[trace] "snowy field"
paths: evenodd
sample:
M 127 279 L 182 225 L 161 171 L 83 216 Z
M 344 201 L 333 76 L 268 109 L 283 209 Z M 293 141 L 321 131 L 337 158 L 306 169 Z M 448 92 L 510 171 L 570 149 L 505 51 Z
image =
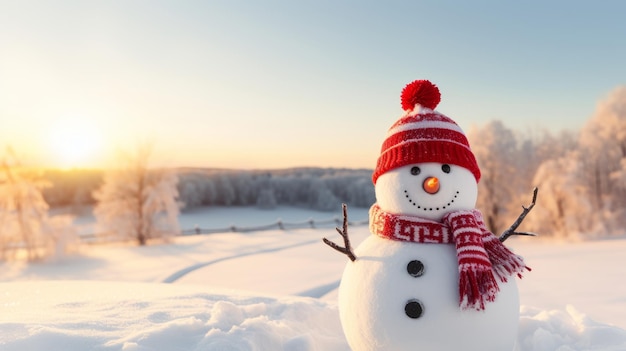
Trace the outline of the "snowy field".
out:
M 336 303 L 336 290 L 347 258 L 324 245 L 320 239 L 325 236 L 338 241 L 338 235 L 330 228 L 242 233 L 227 233 L 176 238 L 173 243 L 139 247 L 115 245 L 84 246 L 77 255 L 39 264 L 10 263 L 0 264 L 0 350 L 222 350 L 349 351 L 339 321 Z M 626 350 L 626 254 L 626 238 L 588 242 L 562 243 L 536 239 L 513 238 L 506 242 L 534 268 L 520 283 L 521 313 L 518 351 Z M 181 226 L 260 225 L 280 218 L 286 221 L 333 218 L 334 214 L 282 208 L 274 211 L 243 209 L 227 211 L 223 209 L 181 215 Z M 370 234 L 365 225 L 349 227 L 355 245 Z M 366 218 L 366 209 L 349 210 L 350 217 L 356 221 Z

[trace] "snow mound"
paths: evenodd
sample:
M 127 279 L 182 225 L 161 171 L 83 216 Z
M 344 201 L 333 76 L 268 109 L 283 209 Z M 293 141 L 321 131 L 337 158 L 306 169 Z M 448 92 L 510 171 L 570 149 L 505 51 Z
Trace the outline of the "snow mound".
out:
M 599 323 L 592 320 L 587 316 L 579 312 L 573 306 L 568 305 L 565 310 L 543 310 L 522 306 L 521 311 L 518 345 L 519 351 L 621 351 L 626 350 L 626 330 L 617 327 Z
M 124 283 L 81 281 L 39 281 L 41 282 L 0 283 L 0 331 L 0 351 L 46 350 L 131 350 L 136 351 L 159 350 L 281 350 L 289 351 L 326 350 L 348 350 L 343 337 L 336 307 L 314 298 L 254 296 L 232 291 L 211 291 L 202 287 L 143 283 Z
M 286 296 L 260 296 L 241 291 L 218 290 L 194 285 L 176 285 L 152 283 L 129 283 L 86 281 L 39 281 L 29 282 L 0 283 L 0 351 L 51 350 L 114 350 L 137 351 L 171 350 L 254 351 L 314 351 L 350 351 L 340 326 L 336 304 L 313 298 Z M 609 351 L 626 350 L 626 330 L 595 322 L 569 306 L 566 311 L 556 310 L 548 311 L 522 307 L 518 351 Z

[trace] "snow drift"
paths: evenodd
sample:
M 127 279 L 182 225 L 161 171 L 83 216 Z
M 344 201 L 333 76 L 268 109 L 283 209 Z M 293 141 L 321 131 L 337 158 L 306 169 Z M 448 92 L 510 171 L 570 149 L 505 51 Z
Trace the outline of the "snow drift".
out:
M 35 282 L 0 283 L 0 329 L 0 351 L 50 350 L 151 350 L 306 351 L 310 350 L 349 351 L 342 332 L 336 304 L 313 298 L 285 296 L 280 297 L 252 295 L 241 292 L 206 288 L 201 286 L 81 281 L 39 281 Z M 585 350 L 626 351 L 626 330 L 593 321 L 570 306 L 565 310 L 543 310 L 524 307 L 520 322 L 519 351 L 562 351 Z

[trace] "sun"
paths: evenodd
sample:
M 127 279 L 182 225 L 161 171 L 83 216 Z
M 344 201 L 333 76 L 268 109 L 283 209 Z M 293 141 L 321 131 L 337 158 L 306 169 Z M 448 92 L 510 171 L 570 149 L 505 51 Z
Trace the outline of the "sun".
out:
M 72 168 L 86 166 L 92 164 L 92 159 L 101 147 L 101 134 L 96 125 L 88 120 L 82 119 L 68 119 L 59 121 L 52 126 L 49 132 L 50 140 L 50 148 L 56 159 L 59 168 Z

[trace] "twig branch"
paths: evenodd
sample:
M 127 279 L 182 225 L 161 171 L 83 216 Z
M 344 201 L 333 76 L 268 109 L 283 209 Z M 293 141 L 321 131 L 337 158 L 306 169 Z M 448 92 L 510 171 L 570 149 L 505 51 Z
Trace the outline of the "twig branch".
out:
M 536 186 L 533 191 L 533 196 L 531 204 L 528 207 L 522 206 L 523 210 L 515 222 L 506 230 L 502 234 L 499 238 L 500 242 L 503 242 L 511 236 L 513 235 L 532 236 L 536 236 L 536 234 L 527 232 L 517 232 L 515 231 L 535 205 L 538 192 L 538 188 Z
M 343 220 L 343 226 L 342 230 L 335 228 L 339 234 L 343 237 L 344 247 L 342 247 L 326 238 L 323 238 L 323 242 L 330 246 L 332 248 L 348 256 L 351 261 L 355 261 L 356 257 L 353 252 L 350 242 L 348 234 L 347 204 L 342 204 Z

